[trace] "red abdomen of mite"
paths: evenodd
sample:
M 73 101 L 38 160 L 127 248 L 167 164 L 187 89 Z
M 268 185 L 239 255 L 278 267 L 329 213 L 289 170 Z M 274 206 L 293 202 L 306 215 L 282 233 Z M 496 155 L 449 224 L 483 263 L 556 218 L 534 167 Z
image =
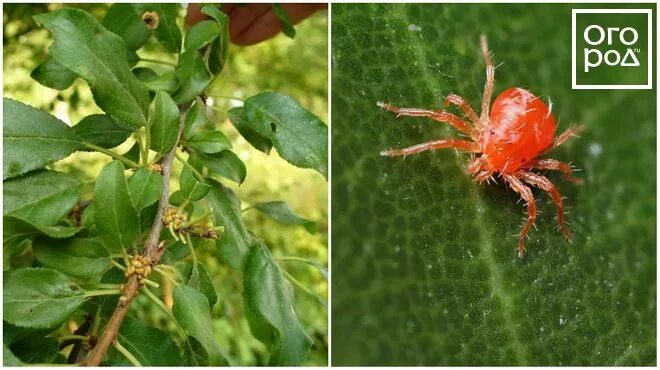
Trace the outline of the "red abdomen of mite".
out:
M 502 173 L 512 173 L 519 169 L 525 163 L 533 159 L 550 146 L 553 140 L 556 127 L 555 119 L 550 109 L 540 98 L 521 88 L 511 88 L 501 93 L 495 100 L 492 106 L 488 124 L 481 136 L 480 143 L 487 160 L 484 166 L 489 170 Z

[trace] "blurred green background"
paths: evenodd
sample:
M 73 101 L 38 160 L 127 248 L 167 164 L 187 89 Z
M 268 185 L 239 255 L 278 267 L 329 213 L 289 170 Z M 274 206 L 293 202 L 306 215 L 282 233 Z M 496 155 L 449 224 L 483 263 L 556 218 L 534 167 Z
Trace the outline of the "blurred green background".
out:
M 328 43 L 328 12 L 319 12 L 295 27 L 298 35 L 292 40 L 281 35 L 257 45 L 246 47 L 231 46 L 228 65 L 207 91 L 210 122 L 231 138 L 236 152 L 247 166 L 247 178 L 241 187 L 231 186 L 237 190 L 245 208 L 252 203 L 273 200 L 285 200 L 298 215 L 318 222 L 318 232 L 312 236 L 301 227 L 283 226 L 254 211 L 247 211 L 244 215 L 246 226 L 267 243 L 275 257 L 294 256 L 306 258 L 327 267 L 327 183 L 321 175 L 313 171 L 296 168 L 279 158 L 275 151 L 268 155 L 254 149 L 244 140 L 227 120 L 226 111 L 240 102 L 226 98 L 243 99 L 263 91 L 276 91 L 293 97 L 327 123 Z M 62 6 L 53 4 L 4 4 L 3 75 L 4 96 L 18 100 L 49 112 L 72 126 L 87 115 L 100 112 L 93 102 L 88 86 L 79 78 L 71 88 L 60 92 L 40 85 L 28 76 L 44 57 L 51 40 L 49 33 L 35 24 L 31 17 L 36 14 L 54 10 Z M 198 255 L 208 269 L 220 298 L 213 310 L 215 336 L 234 365 L 264 365 L 267 360 L 267 348 L 252 336 L 243 315 L 241 275 L 230 269 L 220 261 L 212 245 L 200 245 Z M 318 299 L 327 301 L 327 281 L 319 271 L 306 264 L 291 262 L 282 262 L 284 268 L 312 292 L 316 297 L 295 289 L 296 309 L 306 331 L 315 341 L 306 365 L 327 365 L 327 308 Z M 56 169 L 76 174 L 81 179 L 95 178 L 110 158 L 98 153 L 79 152 L 53 165 Z M 154 325 L 174 331 L 173 327 L 162 313 L 140 297 L 133 306 L 133 313 Z M 143 58 L 170 58 L 152 38 L 139 52 Z M 88 11 L 100 20 L 110 5 L 106 4 L 70 4 Z M 164 73 L 162 65 L 140 62 L 137 66 L 146 66 Z M 115 149 L 122 154 L 134 144 L 130 141 Z M 175 176 L 180 170 L 180 163 L 175 162 Z M 177 179 L 173 179 L 173 190 L 178 189 Z M 90 198 L 92 189 L 88 188 L 86 196 Z
M 653 4 L 333 4 L 332 10 L 332 361 L 334 365 L 518 365 L 539 366 L 586 365 L 655 365 L 656 359 L 656 90 L 571 90 L 571 8 L 656 8 Z M 519 197 L 502 183 L 477 185 L 464 169 L 470 155 L 444 150 L 394 158 L 379 157 L 381 151 L 459 135 L 448 125 L 422 118 L 399 117 L 376 107 L 377 100 L 401 106 L 442 110 L 442 98 L 451 93 L 462 95 L 476 109 L 481 101 L 486 69 L 479 48 L 479 34 L 486 33 L 496 66 L 495 96 L 509 87 L 523 87 L 552 104 L 560 133 L 572 124 L 584 124 L 588 130 L 547 155 L 576 165 L 585 184 L 576 187 L 556 173 L 547 173 L 566 199 L 574 241 L 570 245 L 556 229 L 555 209 L 543 192 L 533 189 L 541 213 L 526 243 L 527 251 L 523 259 L 517 258 L 517 238 L 524 215 Z

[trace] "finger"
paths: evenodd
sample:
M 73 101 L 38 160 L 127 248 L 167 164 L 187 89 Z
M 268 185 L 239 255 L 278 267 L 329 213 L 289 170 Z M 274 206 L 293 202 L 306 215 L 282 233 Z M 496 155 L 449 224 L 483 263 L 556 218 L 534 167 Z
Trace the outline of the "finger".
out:
M 231 35 L 231 41 L 235 44 L 243 46 L 257 43 L 268 39 L 278 34 L 281 30 L 281 22 L 270 7 L 269 10 L 254 20 L 238 34 Z M 287 14 L 292 24 L 297 24 L 317 11 L 326 7 L 326 4 L 282 4 L 282 8 Z
M 185 20 L 185 25 L 191 26 L 205 19 L 207 17 L 201 12 L 201 8 L 200 4 L 190 3 L 187 8 L 187 12 Z
M 246 29 L 261 16 L 269 11 L 271 8 L 269 4 L 251 4 L 244 6 L 234 6 L 229 14 L 229 33 L 231 39 L 245 31 Z

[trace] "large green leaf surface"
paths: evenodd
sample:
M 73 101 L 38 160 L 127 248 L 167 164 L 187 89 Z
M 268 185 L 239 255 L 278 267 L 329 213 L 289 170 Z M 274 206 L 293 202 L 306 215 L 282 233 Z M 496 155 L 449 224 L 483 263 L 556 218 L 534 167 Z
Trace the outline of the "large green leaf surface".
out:
M 186 199 L 193 201 L 200 200 L 208 193 L 211 188 L 212 187 L 204 182 L 198 181 L 195 177 L 192 171 L 189 167 L 185 166 L 182 170 L 180 176 L 180 191 L 182 196 Z
M 220 73 L 224 67 L 228 57 L 230 36 L 229 38 L 229 16 L 223 12 L 216 5 L 207 5 L 201 8 L 202 13 L 209 15 L 217 21 L 221 31 L 219 37 L 216 38 L 211 46 L 208 61 L 208 66 L 211 72 L 216 75 Z
M 164 332 L 162 330 L 148 326 L 141 321 L 132 317 L 127 317 L 122 323 L 121 327 L 117 336 L 119 343 L 125 348 L 139 361 L 142 366 L 169 366 L 178 365 L 181 360 L 177 346 L 173 339 Z M 108 363 L 114 366 L 131 366 L 131 363 L 118 351 L 113 347 L 108 353 Z
M 3 98 L 3 180 L 41 167 L 66 157 L 77 150 L 81 146 L 72 129 L 62 121 L 47 113 L 12 99 Z
M 208 272 L 205 266 L 199 262 L 195 262 L 192 266 L 190 275 L 188 281 L 187 285 L 188 285 L 204 294 L 208 301 L 211 308 L 214 306 L 218 299 L 211 277 Z
M 49 48 L 50 56 L 65 67 L 82 77 L 90 85 L 96 104 L 108 114 L 125 125 L 136 128 L 145 124 L 147 117 L 148 91 L 131 72 L 126 57 L 126 46 L 123 39 L 105 28 L 89 14 L 79 9 L 64 8 L 57 11 L 38 15 L 34 17 L 37 22 L 50 31 L 53 35 L 54 41 Z
M 76 178 L 64 173 L 53 171 L 36 171 L 20 177 L 11 179 L 3 183 L 3 213 L 26 219 L 40 225 L 50 226 L 57 222 L 69 212 L 80 196 L 82 184 Z
M 178 89 L 173 93 L 172 98 L 179 104 L 191 101 L 204 92 L 211 82 L 213 77 L 205 65 L 202 57 L 197 50 L 188 50 L 180 55 L 179 64 L 176 72 L 179 83 Z
M 209 302 L 205 295 L 199 291 L 187 285 L 179 285 L 174 289 L 173 296 L 174 304 L 172 308 L 173 315 L 181 326 L 189 335 L 197 340 L 205 350 L 208 360 L 208 365 L 213 366 L 226 365 L 227 362 L 218 344 L 213 335 L 212 324 Z
M 269 138 L 260 134 L 250 127 L 251 125 L 247 118 L 244 107 L 236 107 L 229 110 L 227 114 L 230 121 L 243 137 L 256 149 L 268 154 L 272 148 L 273 144 Z
M 269 92 L 264 92 L 246 99 L 244 105 L 245 117 L 251 128 L 262 136 L 270 139 L 281 157 L 296 166 L 303 168 L 310 168 L 317 171 L 327 178 L 328 172 L 328 127 L 318 117 L 304 108 L 294 99 L 285 95 Z
M 137 11 L 133 5 L 126 3 L 119 3 L 111 5 L 103 19 L 102 24 L 105 28 L 121 37 L 124 41 L 127 49 L 127 53 L 130 60 L 136 60 L 136 56 L 135 51 L 140 48 L 147 40 L 150 35 L 150 31 L 142 21 Z
M 242 220 L 240 198 L 229 188 L 224 186 L 219 182 L 213 180 L 209 180 L 209 184 L 213 186 L 206 197 L 210 206 L 213 210 L 213 222 L 215 226 L 224 226 L 224 232 L 221 238 L 216 241 L 216 244 L 219 249 L 219 253 L 226 262 L 233 268 L 239 271 L 243 271 L 249 250 L 252 243 L 252 238 Z
M 73 72 L 65 67 L 49 55 L 31 72 L 30 76 L 35 80 L 41 84 L 48 87 L 59 90 L 64 90 L 71 86 L 78 76 Z
M 3 217 L 3 249 L 14 247 L 26 240 L 30 240 L 39 235 L 46 235 L 52 238 L 61 239 L 71 237 L 81 230 L 82 228 L 57 225 L 53 226 L 47 226 L 39 225 L 27 220 L 13 216 L 8 215 Z
M 65 240 L 45 238 L 37 238 L 33 244 L 33 252 L 36 259 L 44 266 L 58 270 L 74 277 L 89 278 L 99 281 L 104 271 L 111 266 L 108 254 L 103 244 L 99 239 L 93 238 L 70 238 Z
M 257 242 L 251 249 L 246 266 L 244 288 L 245 286 L 246 315 L 249 319 L 251 329 L 258 338 L 268 344 L 270 353 L 269 366 L 292 366 L 299 365 L 306 358 L 312 343 L 298 319 L 293 306 L 293 292 L 280 267 L 264 244 Z
M 26 268 L 8 271 L 4 276 L 3 287 L 3 320 L 20 327 L 37 328 L 52 328 L 63 321 L 74 312 L 84 299 L 84 291 L 76 286 L 69 277 L 55 270 L 40 268 Z
M 208 20 L 206 21 L 202 21 L 196 24 L 188 30 L 184 44 L 186 50 L 198 50 L 212 42 L 220 34 L 221 30 L 217 22 Z
M 140 168 L 132 175 L 128 182 L 128 187 L 134 207 L 138 212 L 150 205 L 158 201 L 162 195 L 163 187 L 163 179 L 160 173 L 155 172 L 144 168 Z
M 165 153 L 169 151 L 176 141 L 177 137 L 179 117 L 179 109 L 176 104 L 166 92 L 162 91 L 157 91 L 154 100 L 154 109 L 150 124 L 151 148 L 161 153 Z
M 395 5 L 333 5 L 332 160 L 333 227 L 332 358 L 335 365 L 648 365 L 656 364 L 656 94 L 654 90 L 571 90 L 571 5 L 517 5 L 493 4 Z M 560 133 L 572 122 L 586 125 L 587 131 L 551 152 L 550 157 L 575 164 L 584 183 L 581 187 L 568 183 L 555 173 L 547 173 L 565 197 L 575 241 L 570 245 L 556 229 L 555 211 L 546 194 L 533 190 L 542 212 L 527 241 L 525 258 L 518 258 L 515 248 L 524 211 L 515 193 L 501 184 L 476 185 L 464 169 L 469 156 L 447 150 L 395 158 L 379 157 L 380 150 L 408 146 L 442 137 L 459 137 L 448 125 L 422 118 L 400 118 L 375 106 L 378 100 L 401 106 L 442 109 L 442 98 L 453 92 L 464 96 L 475 109 L 480 105 L 485 69 L 479 50 L 479 33 L 486 33 L 497 64 L 495 94 L 519 85 L 552 102 Z
M 130 249 L 137 238 L 139 233 L 139 223 L 137 211 L 130 196 L 128 184 L 124 174 L 124 168 L 122 163 L 117 160 L 105 165 L 97 179 L 94 191 L 94 201 L 92 205 L 94 209 L 94 219 L 109 251 L 116 253 Z
M 112 148 L 117 146 L 124 142 L 131 134 L 132 130 L 119 125 L 108 116 L 101 114 L 94 114 L 84 118 L 72 128 L 81 141 L 105 148 Z

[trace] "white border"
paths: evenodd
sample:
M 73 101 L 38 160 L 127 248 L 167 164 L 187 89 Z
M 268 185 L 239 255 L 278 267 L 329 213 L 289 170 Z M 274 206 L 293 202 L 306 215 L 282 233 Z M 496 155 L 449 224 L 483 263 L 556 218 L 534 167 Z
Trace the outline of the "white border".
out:
M 652 89 L 652 58 L 653 52 L 652 47 L 653 43 L 652 20 L 652 9 L 572 9 L 571 38 L 572 36 L 571 57 L 572 90 L 622 90 L 645 89 Z M 648 52 L 648 69 L 647 73 L 648 79 L 645 85 L 577 85 L 576 68 L 576 14 L 647 14 Z

